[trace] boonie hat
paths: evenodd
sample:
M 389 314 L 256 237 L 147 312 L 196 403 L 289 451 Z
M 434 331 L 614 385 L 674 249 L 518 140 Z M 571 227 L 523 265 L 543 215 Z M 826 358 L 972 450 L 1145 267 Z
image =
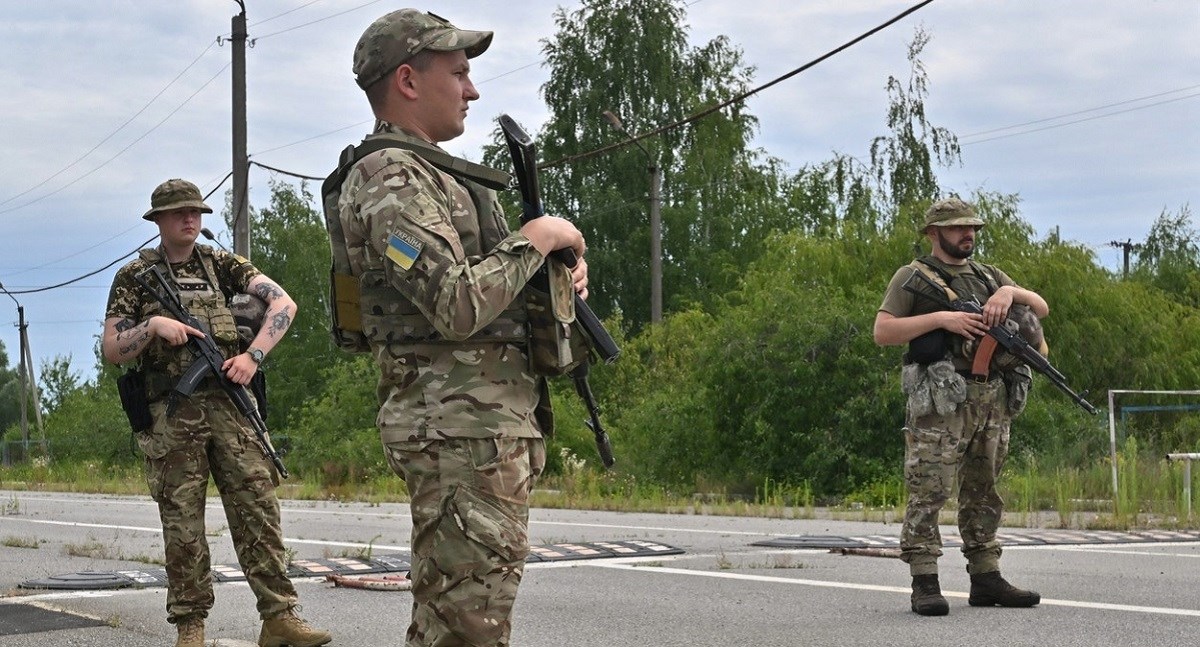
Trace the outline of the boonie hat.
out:
M 199 188 L 194 184 L 186 180 L 176 178 L 168 180 L 157 186 L 151 194 L 151 208 L 142 216 L 146 220 L 153 220 L 156 213 L 180 208 L 191 207 L 200 209 L 202 213 L 213 213 L 212 208 L 205 204 Z
M 426 50 L 445 52 L 463 50 L 468 58 L 473 58 L 483 53 L 490 45 L 493 35 L 492 31 L 473 31 L 458 29 L 447 20 L 434 14 L 413 9 L 401 9 L 384 15 L 371 24 L 361 36 L 356 46 L 353 59 L 353 68 L 358 86 L 365 90 L 420 52 Z
M 968 203 L 956 197 L 952 197 L 934 202 L 926 212 L 923 230 L 927 230 L 929 226 L 951 226 L 970 225 L 983 227 L 985 223 L 977 214 L 974 208 Z

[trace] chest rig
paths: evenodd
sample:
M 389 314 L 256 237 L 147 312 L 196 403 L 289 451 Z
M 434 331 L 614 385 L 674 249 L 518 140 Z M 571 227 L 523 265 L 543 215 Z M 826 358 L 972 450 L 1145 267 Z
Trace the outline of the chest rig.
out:
M 974 301 L 982 305 L 1000 288 L 999 284 L 989 269 L 983 265 L 972 260 L 968 260 L 966 269 L 956 273 L 949 272 L 932 256 L 924 256 L 913 261 L 910 265 L 914 270 L 923 274 L 944 290 L 946 299 L 951 302 L 962 300 Z M 957 335 L 947 334 L 943 331 L 935 331 L 944 342 L 956 369 L 964 371 L 971 368 L 979 347 L 979 340 L 966 340 Z M 940 309 L 935 306 L 927 311 L 932 312 Z
M 206 334 L 211 335 L 226 358 L 237 353 L 239 340 L 236 324 L 228 303 L 228 297 L 221 288 L 212 247 L 196 244 L 191 259 L 171 266 L 161 248 L 139 250 L 139 258 L 148 264 L 157 265 L 177 292 L 185 309 L 199 320 L 207 329 Z M 171 390 L 195 358 L 186 345 L 172 347 L 157 336 L 139 359 L 141 369 L 145 372 L 148 397 L 153 400 Z M 141 304 L 141 320 L 145 321 L 153 316 L 169 316 L 156 299 L 149 297 Z
M 493 191 L 507 189 L 511 180 L 508 174 L 453 156 L 426 142 L 395 131 L 370 135 L 360 145 L 347 147 L 342 153 L 338 167 L 322 184 L 322 198 L 331 249 L 331 332 L 336 346 L 351 352 L 368 352 L 371 342 L 414 344 L 462 343 L 445 340 L 415 304 L 389 284 L 384 269 L 385 258 L 374 258 L 358 275 L 352 270 L 339 205 L 342 186 L 353 166 L 373 154 L 386 149 L 397 148 L 411 152 L 450 177 L 455 184 L 450 190 L 465 190 L 478 216 L 473 222 L 453 222 L 464 252 L 468 257 L 482 255 L 493 248 L 510 233 L 501 213 L 494 208 Z M 525 343 L 528 337 L 526 309 L 519 298 L 496 319 L 472 336 L 471 341 Z M 369 175 L 380 170 L 385 162 L 376 156 L 364 171 Z

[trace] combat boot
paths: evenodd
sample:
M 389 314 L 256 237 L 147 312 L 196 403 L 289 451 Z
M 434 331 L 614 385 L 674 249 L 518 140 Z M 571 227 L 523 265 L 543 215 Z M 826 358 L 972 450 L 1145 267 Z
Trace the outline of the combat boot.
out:
M 943 616 L 948 614 L 949 610 L 948 602 L 941 594 L 938 574 L 930 575 L 913 575 L 912 582 L 911 609 L 917 614 L 925 616 Z
M 264 620 L 258 641 L 259 647 L 315 647 L 329 643 L 332 639 L 329 632 L 313 628 L 296 614 L 294 610 L 290 609 L 270 619 Z
M 992 572 L 970 575 L 971 585 L 968 603 L 972 606 L 994 606 L 1022 608 L 1034 606 L 1040 603 L 1040 594 L 1035 592 L 1016 588 L 1005 580 L 997 570 Z
M 204 619 L 199 617 L 194 617 L 180 620 L 176 625 L 178 633 L 177 641 L 174 647 L 204 647 Z

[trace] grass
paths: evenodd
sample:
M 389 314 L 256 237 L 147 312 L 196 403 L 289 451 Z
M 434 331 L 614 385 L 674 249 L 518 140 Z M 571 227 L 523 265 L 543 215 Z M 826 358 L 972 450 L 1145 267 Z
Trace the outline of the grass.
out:
M 1195 508 L 1200 494 L 1200 469 L 1193 469 L 1193 510 L 1185 506 L 1182 462 L 1170 462 L 1141 450 L 1134 438 L 1126 439 L 1118 456 L 1120 495 L 1114 503 L 1112 496 L 1111 463 L 1107 457 L 1092 462 L 1059 460 L 1054 468 L 1045 466 L 1050 461 L 1028 456 L 1011 458 L 1000 478 L 1000 491 L 1006 503 L 1004 526 L 1071 528 L 1075 529 L 1200 528 L 1200 515 Z M 598 471 L 564 449 L 562 473 L 542 477 L 530 500 L 533 507 L 699 515 L 745 516 L 784 519 L 824 519 L 894 523 L 902 522 L 906 500 L 902 479 L 897 478 L 863 485 L 840 500 L 819 507 L 809 482 L 787 483 L 764 479 L 751 495 L 732 495 L 718 486 L 706 486 L 704 494 L 644 482 L 632 475 Z M 140 467 L 100 467 L 90 463 L 74 465 L 40 464 L 0 468 L 0 488 L 33 491 L 56 491 L 145 495 L 145 481 Z M 295 477 L 279 486 L 279 498 L 376 504 L 408 501 L 403 480 L 392 475 L 372 477 L 352 484 L 322 485 L 317 479 Z M 15 493 L 6 501 L 0 500 L 0 515 L 21 515 L 22 503 Z M 941 521 L 952 526 L 956 521 L 953 499 L 942 512 Z M 74 548 L 85 555 L 102 550 L 86 543 Z M 215 487 L 210 483 L 209 496 L 218 496 Z M 359 552 L 370 556 L 370 546 Z
M 12 536 L 8 536 L 1 540 L 0 541 L 0 545 L 13 548 L 20 548 L 37 549 L 41 546 L 39 540 L 35 538 L 28 538 Z

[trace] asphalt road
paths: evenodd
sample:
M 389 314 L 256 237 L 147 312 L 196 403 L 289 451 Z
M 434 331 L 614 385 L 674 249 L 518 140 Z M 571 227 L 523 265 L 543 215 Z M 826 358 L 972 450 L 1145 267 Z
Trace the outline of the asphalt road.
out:
M 755 547 L 750 543 L 771 537 L 809 535 L 899 535 L 896 524 L 812 520 L 781 520 L 537 509 L 532 514 L 531 532 L 533 544 L 647 539 L 685 549 L 684 555 L 530 564 L 519 594 L 512 644 L 519 647 L 712 646 L 1048 646 L 1063 647 L 1200 645 L 1200 542 L 1014 547 L 1005 550 L 1004 573 L 1013 583 L 1042 592 L 1043 604 L 1033 609 L 970 608 L 965 601 L 968 581 L 961 555 L 951 549 L 943 559 L 942 583 L 952 606 L 948 617 L 924 618 L 909 612 L 907 568 L 896 559 L 839 555 L 821 550 L 785 550 Z M 148 498 L 0 491 L 0 625 L 35 612 L 62 619 L 79 619 L 90 626 L 0 636 L 3 647 L 57 646 L 132 647 L 173 645 L 174 629 L 165 622 L 164 589 L 36 593 L 16 589 L 22 581 L 67 573 L 154 568 L 145 562 L 162 554 L 156 507 Z M 284 501 L 284 535 L 299 559 L 360 555 L 369 545 L 372 555 L 405 555 L 410 527 L 406 506 Z M 306 619 L 333 632 L 336 646 L 402 645 L 411 602 L 409 593 L 339 589 L 317 578 L 296 581 Z M 244 583 L 216 584 L 217 603 L 207 623 L 208 638 L 225 647 L 251 646 L 259 631 L 252 593 Z M 236 562 L 219 502 L 212 500 L 206 516 L 215 563 Z

